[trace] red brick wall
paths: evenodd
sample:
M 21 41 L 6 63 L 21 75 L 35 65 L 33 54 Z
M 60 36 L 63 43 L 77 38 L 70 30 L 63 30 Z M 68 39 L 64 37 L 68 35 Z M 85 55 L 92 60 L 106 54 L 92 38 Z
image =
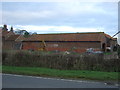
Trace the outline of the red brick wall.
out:
M 92 47 L 96 48 L 100 48 L 101 47 L 100 42 L 47 42 L 46 45 L 47 43 L 47 47 L 56 47 L 54 46 L 58 44 L 58 47 L 65 47 L 70 48 L 74 47 L 81 48 L 92 48 Z
M 22 48 L 22 49 L 26 50 L 30 49 L 39 50 L 37 49 L 42 48 L 42 43 L 38 42 L 23 42 L 22 45 L 23 43 Z
M 49 51 L 56 51 L 54 50 L 63 51 L 72 51 L 70 50 L 77 52 L 85 52 L 87 48 L 95 48 L 95 50 L 100 50 L 101 46 L 101 43 L 99 42 L 46 42 L 46 49 Z M 41 42 L 23 42 L 23 46 L 22 49 L 26 50 L 30 49 L 37 50 L 43 48 L 43 43 Z

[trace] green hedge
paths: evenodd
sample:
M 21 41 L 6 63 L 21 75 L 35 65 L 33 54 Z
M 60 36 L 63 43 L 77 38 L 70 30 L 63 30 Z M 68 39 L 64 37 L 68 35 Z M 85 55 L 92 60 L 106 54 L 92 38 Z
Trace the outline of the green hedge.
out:
M 118 55 L 120 59 L 120 44 L 118 47 Z
M 118 66 L 120 66 L 120 62 L 119 59 L 112 59 L 106 60 L 103 58 L 103 54 L 63 54 L 59 53 L 55 54 L 57 53 L 44 52 L 40 52 L 34 51 L 35 52 L 25 51 L 3 51 L 2 56 L 2 61 L 3 65 L 15 66 L 19 66 L 34 67 L 44 67 L 57 69 L 66 70 L 87 70 L 104 71 L 115 72 L 120 71 L 119 69 L 118 71 Z

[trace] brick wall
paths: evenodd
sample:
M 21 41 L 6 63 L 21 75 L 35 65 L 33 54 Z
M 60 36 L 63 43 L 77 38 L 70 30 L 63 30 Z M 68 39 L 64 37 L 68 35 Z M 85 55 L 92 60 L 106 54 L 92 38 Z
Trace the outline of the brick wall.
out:
M 42 48 L 42 43 L 40 42 L 23 42 L 22 45 L 22 49 L 26 50 L 30 49 L 37 50 L 40 48 Z
M 46 49 L 49 51 L 56 51 L 54 50 L 63 51 L 70 51 L 81 52 L 85 52 L 87 48 L 95 48 L 95 50 L 100 50 L 101 46 L 101 43 L 99 42 L 46 42 Z M 23 42 L 23 46 L 22 49 L 26 50 L 30 49 L 37 50 L 41 50 L 39 49 L 43 48 L 43 43 L 41 42 Z

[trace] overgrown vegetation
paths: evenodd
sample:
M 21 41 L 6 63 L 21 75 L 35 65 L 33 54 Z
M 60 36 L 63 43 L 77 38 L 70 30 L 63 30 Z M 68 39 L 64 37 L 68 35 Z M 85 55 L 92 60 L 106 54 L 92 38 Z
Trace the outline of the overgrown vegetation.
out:
M 118 72 L 120 71 L 119 69 L 120 63 L 119 59 L 104 59 L 104 55 L 102 54 L 78 54 L 74 53 L 70 54 L 60 53 L 44 52 L 36 51 L 3 51 L 2 56 L 2 61 L 3 65 L 14 66 L 32 67 L 39 67 L 52 68 L 62 70 L 84 70 L 101 71 L 114 72 Z
M 118 73 L 116 72 L 102 72 L 96 71 L 80 70 L 63 70 L 51 69 L 47 68 L 33 67 L 21 67 L 7 66 L 3 66 L 3 72 L 6 73 L 17 74 L 28 75 L 41 76 L 54 77 L 65 78 L 78 79 L 82 79 L 97 80 L 108 80 L 106 81 L 111 80 L 118 80 Z
M 120 59 L 120 44 L 118 47 L 118 55 Z

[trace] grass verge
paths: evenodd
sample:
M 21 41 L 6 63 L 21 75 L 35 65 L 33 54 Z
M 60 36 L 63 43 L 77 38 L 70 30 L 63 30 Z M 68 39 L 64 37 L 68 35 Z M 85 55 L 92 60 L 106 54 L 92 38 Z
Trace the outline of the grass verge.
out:
M 80 79 L 95 80 L 100 80 L 102 81 L 107 80 L 111 80 L 113 81 L 118 80 L 118 72 L 103 72 L 95 71 L 79 70 L 63 70 L 51 69 L 47 68 L 35 67 L 23 67 L 7 66 L 2 66 L 2 72 L 5 73 L 19 74 L 26 75 L 41 76 L 55 77 L 64 78 L 76 79 Z

